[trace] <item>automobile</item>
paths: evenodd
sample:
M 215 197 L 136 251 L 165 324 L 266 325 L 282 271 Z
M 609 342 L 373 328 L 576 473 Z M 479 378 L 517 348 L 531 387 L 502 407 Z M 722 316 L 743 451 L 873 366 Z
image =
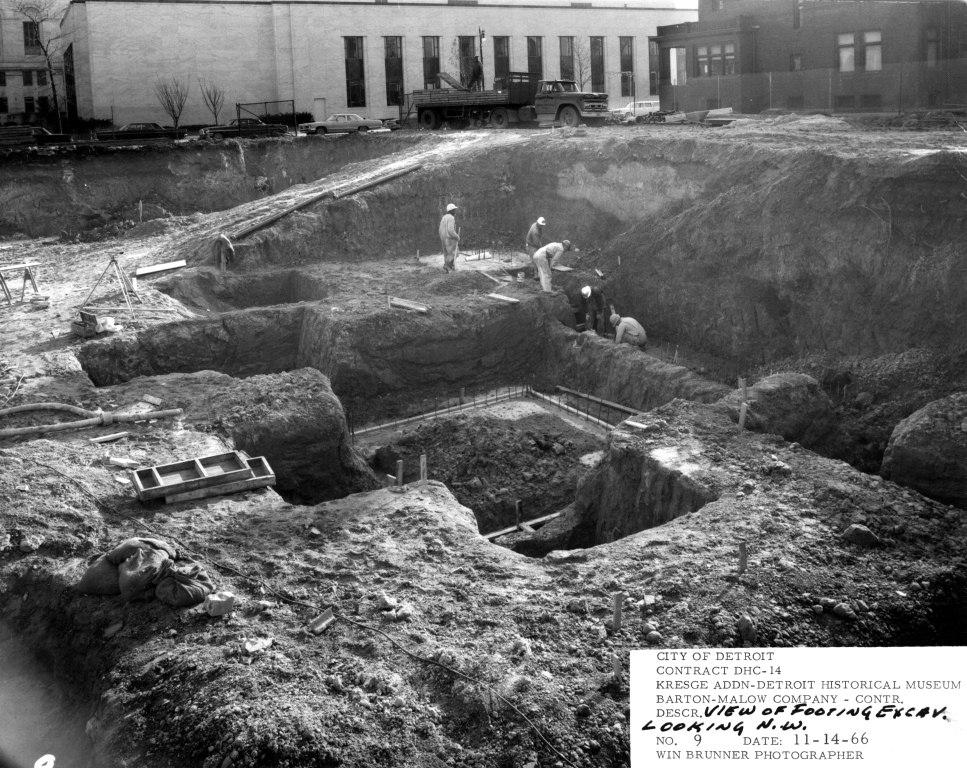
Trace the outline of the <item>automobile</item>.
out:
M 0 126 L 0 145 L 39 145 L 72 143 L 72 136 L 65 134 L 55 134 L 40 126 L 31 125 Z
M 199 137 L 217 142 L 228 137 L 282 136 L 289 130 L 286 125 L 278 123 L 265 123 L 255 118 L 240 118 L 234 119 L 223 125 L 208 126 L 199 130 Z
M 175 140 L 185 138 L 188 133 L 186 129 L 166 126 L 151 122 L 137 122 L 124 125 L 116 129 L 97 130 L 95 134 L 98 140 L 151 139 L 168 139 Z
M 625 123 L 642 122 L 648 119 L 646 116 L 652 113 L 660 111 L 660 102 L 657 100 L 643 100 L 630 102 L 623 107 L 611 111 L 612 120 L 616 122 Z
M 383 122 L 376 119 L 368 119 L 354 113 L 341 113 L 331 115 L 325 120 L 299 124 L 299 130 L 304 133 L 325 135 L 329 133 L 352 132 L 362 132 L 384 128 Z
M 402 127 L 399 118 L 383 118 L 382 121 L 383 127 L 388 129 L 392 131 L 396 130 L 400 130 Z

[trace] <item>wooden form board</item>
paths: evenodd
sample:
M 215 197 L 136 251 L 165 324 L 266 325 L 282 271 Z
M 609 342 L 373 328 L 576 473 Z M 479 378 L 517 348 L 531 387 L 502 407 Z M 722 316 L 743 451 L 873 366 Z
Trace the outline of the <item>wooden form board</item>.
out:
M 429 307 L 427 305 L 395 297 L 389 297 L 389 306 L 399 308 L 415 311 L 425 314 L 429 311 Z
M 221 495 L 225 495 L 245 490 L 249 490 L 274 485 L 276 481 L 274 473 L 264 457 L 245 458 L 245 461 L 254 476 L 244 479 L 240 479 L 194 489 L 165 496 L 165 503 L 169 504 Z
M 491 293 L 486 295 L 488 297 L 510 303 L 516 304 L 520 303 L 518 299 L 510 297 L 495 293 Z
M 191 459 L 164 465 L 160 465 L 132 471 L 132 479 L 138 498 L 142 501 L 194 490 L 200 488 L 253 478 L 254 473 L 245 458 L 238 451 Z
M 146 267 L 139 267 L 135 272 L 135 276 L 141 276 L 188 266 L 186 260 L 180 260 Z

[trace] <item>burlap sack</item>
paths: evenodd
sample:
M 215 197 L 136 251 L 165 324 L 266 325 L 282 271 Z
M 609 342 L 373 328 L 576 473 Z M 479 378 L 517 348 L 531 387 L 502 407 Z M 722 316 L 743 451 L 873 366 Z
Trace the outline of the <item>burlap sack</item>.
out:
M 94 563 L 89 566 L 76 586 L 77 591 L 83 594 L 96 595 L 116 595 L 120 593 L 118 567 L 110 561 L 108 555 L 101 555 Z

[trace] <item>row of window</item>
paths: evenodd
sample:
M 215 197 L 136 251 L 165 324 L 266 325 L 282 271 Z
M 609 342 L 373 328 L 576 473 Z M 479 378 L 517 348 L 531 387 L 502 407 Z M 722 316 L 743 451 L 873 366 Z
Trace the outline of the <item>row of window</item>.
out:
M 560 78 L 575 80 L 582 86 L 589 85 L 592 91 L 605 91 L 605 37 L 592 35 L 587 41 L 570 36 L 558 37 Z M 506 81 L 511 71 L 510 36 L 494 36 L 489 60 L 484 60 L 483 44 L 487 40 L 482 31 L 479 36 L 458 36 L 456 42 L 460 81 L 466 86 L 471 82 L 475 57 L 480 57 L 495 82 Z M 367 106 L 365 80 L 364 38 L 360 36 L 344 37 L 347 107 L 358 108 Z M 401 105 L 405 91 L 403 73 L 403 37 L 387 35 L 384 39 L 384 68 L 387 105 Z M 423 89 L 437 88 L 440 72 L 440 36 L 422 36 L 423 67 Z M 619 63 L 621 75 L 621 96 L 631 96 L 634 92 L 634 37 L 619 37 Z M 527 71 L 539 79 L 544 77 L 544 37 L 527 36 Z
M 25 70 L 21 72 L 23 82 L 23 86 L 46 86 L 48 83 L 48 74 L 46 70 Z M 6 87 L 8 84 L 7 71 L 0 70 L 0 87 Z
M 23 112 L 26 114 L 45 113 L 50 111 L 50 102 L 49 98 L 45 96 L 35 98 L 33 97 L 24 97 L 24 107 Z M 0 96 L 0 114 L 5 114 L 9 113 L 9 105 L 8 98 L 4 96 Z
M 33 21 L 22 21 L 24 54 L 27 55 L 41 55 L 43 51 L 40 34 L 40 23 Z

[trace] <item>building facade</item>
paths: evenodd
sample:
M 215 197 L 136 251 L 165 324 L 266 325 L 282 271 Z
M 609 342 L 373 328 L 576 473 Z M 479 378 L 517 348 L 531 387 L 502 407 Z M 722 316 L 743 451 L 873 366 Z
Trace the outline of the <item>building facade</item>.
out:
M 59 21 L 66 9 L 68 0 L 38 0 L 34 3 L 23 0 L 0 0 L 0 125 L 36 123 L 57 127 L 57 107 L 64 111 L 61 59 L 58 39 L 60 32 Z M 51 54 L 49 67 L 47 52 Z
M 404 94 L 436 84 L 439 70 L 466 79 L 474 56 L 481 56 L 487 88 L 506 71 L 534 71 L 548 78 L 570 75 L 588 88 L 607 92 L 613 106 L 649 96 L 658 83 L 649 66 L 658 50 L 648 48 L 658 26 L 697 19 L 696 0 L 591 0 L 583 3 L 564 0 L 228 0 L 72 0 L 61 25 L 66 35 L 64 57 L 71 112 L 82 118 L 112 119 L 117 124 L 132 121 L 171 122 L 156 99 L 153 86 L 159 77 L 175 77 L 191 85 L 181 124 L 210 124 L 214 118 L 202 99 L 199 82 L 214 83 L 225 93 L 226 117 L 234 116 L 236 103 L 295 101 L 295 110 L 312 113 L 317 120 L 345 110 L 376 118 L 399 116 Z
M 656 43 L 659 49 L 659 93 L 663 109 L 697 110 L 730 107 L 739 112 L 756 113 L 771 108 L 832 111 L 901 111 L 930 108 L 967 107 L 967 2 L 957 0 L 700 0 L 698 21 L 660 27 Z

